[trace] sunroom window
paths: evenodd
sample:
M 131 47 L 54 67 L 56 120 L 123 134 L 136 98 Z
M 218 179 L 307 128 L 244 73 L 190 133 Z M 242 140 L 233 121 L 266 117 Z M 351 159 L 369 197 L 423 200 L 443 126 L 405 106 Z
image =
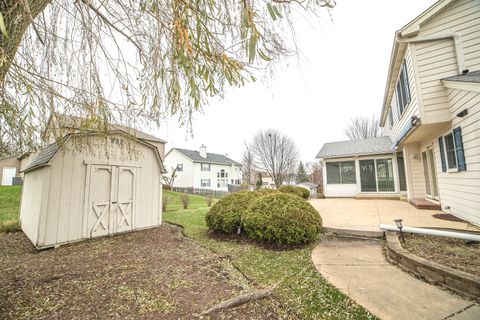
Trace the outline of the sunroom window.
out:
M 355 184 L 356 182 L 355 165 L 355 161 L 345 161 L 341 162 L 327 162 L 326 166 L 327 172 L 327 184 Z

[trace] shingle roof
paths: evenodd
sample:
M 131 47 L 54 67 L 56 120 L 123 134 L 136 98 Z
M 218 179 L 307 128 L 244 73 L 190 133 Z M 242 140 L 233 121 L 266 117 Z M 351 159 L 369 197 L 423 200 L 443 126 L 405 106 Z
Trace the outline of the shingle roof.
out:
M 23 171 L 25 172 L 38 167 L 42 166 L 48 163 L 59 149 L 60 145 L 57 143 L 53 143 L 48 146 L 39 152 L 39 154 L 33 160 Z
M 343 141 L 337 142 L 325 143 L 321 149 L 318 153 L 316 158 L 331 158 L 351 156 L 367 154 L 378 154 L 389 153 L 393 152 L 393 145 L 391 139 L 387 136 L 360 140 Z
M 224 155 L 220 154 L 208 153 L 206 158 L 201 157 L 199 151 L 178 148 L 174 148 L 171 150 L 176 150 L 178 151 L 195 162 L 211 163 L 222 164 L 230 165 L 233 164 L 237 165 L 241 165 L 241 164 Z
M 133 128 L 118 124 L 110 124 L 109 130 L 119 130 L 129 134 L 139 139 L 144 140 L 165 143 L 166 141 L 154 136 Z M 61 125 L 63 126 L 81 130 L 82 123 L 86 121 L 86 119 L 81 117 L 57 113 L 55 118 L 61 119 Z M 89 131 L 88 129 L 84 131 Z
M 480 83 L 480 69 L 479 71 L 475 71 L 467 73 L 449 77 L 442 79 L 443 80 L 449 81 L 466 82 Z

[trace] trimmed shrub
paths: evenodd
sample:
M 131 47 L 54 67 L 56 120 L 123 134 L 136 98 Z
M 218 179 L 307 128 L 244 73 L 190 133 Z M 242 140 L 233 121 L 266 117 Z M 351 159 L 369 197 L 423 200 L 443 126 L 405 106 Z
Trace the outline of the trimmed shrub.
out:
M 271 189 L 261 188 L 263 189 L 259 189 L 254 192 L 256 192 L 260 195 L 262 196 L 271 194 L 279 192 L 277 190 Z
M 294 195 L 280 192 L 280 193 L 273 194 L 261 197 L 252 203 L 243 218 L 243 228 L 249 238 L 260 241 L 267 242 L 274 242 L 280 244 L 294 244 L 307 243 L 316 240 L 322 229 L 322 221 L 320 215 L 309 203 Z
M 287 185 L 279 188 L 279 191 L 282 192 L 296 195 L 302 198 L 307 199 L 308 199 L 310 194 L 309 190 L 305 189 L 306 188 L 295 186 L 291 186 Z
M 242 217 L 251 203 L 259 197 L 258 193 L 251 191 L 242 191 L 240 192 L 233 193 L 222 198 L 212 206 L 206 216 L 206 221 L 209 229 L 230 234 L 236 233 L 242 224 Z

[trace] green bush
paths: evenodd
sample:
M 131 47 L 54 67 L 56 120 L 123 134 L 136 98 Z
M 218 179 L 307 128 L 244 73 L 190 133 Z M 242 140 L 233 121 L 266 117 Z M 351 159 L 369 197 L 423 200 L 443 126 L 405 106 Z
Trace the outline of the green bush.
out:
M 312 242 L 317 239 L 322 227 L 322 221 L 319 214 L 309 203 L 294 195 L 285 193 L 277 193 L 261 197 L 252 203 L 243 218 L 243 228 L 249 238 L 256 240 L 267 242 L 274 242 L 280 244 L 296 244 Z
M 305 189 L 306 188 L 295 186 L 291 186 L 287 185 L 279 188 L 279 191 L 285 193 L 293 194 L 305 199 L 308 199 L 310 194 L 309 190 Z
M 240 192 L 233 193 L 222 198 L 212 206 L 206 216 L 206 222 L 209 228 L 209 229 L 225 233 L 236 233 L 241 224 L 241 219 L 245 212 L 252 202 L 258 198 L 259 194 L 253 191 L 242 191 Z
M 261 188 L 263 189 L 260 189 L 256 190 L 257 193 L 262 196 L 271 194 L 279 192 L 277 190 L 271 189 Z

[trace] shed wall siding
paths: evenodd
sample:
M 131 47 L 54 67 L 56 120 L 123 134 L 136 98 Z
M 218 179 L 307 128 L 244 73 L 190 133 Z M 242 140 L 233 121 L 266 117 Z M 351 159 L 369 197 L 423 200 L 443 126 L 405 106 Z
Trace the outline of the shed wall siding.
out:
M 22 192 L 21 205 L 20 220 L 22 229 L 27 236 L 34 244 L 38 244 L 38 237 L 39 225 L 42 213 L 42 206 L 41 204 L 46 195 L 44 191 L 45 190 L 44 185 L 48 181 L 49 167 L 44 167 L 33 172 L 25 177 L 25 183 Z
M 48 246 L 80 240 L 84 237 L 85 197 L 85 192 L 88 188 L 87 184 L 87 164 L 97 164 L 128 166 L 136 166 L 136 180 L 134 204 L 136 208 L 133 221 L 133 229 L 144 228 L 159 225 L 161 221 L 161 185 L 162 177 L 161 170 L 153 149 L 140 144 L 136 145 L 137 160 L 134 155 L 119 151 L 119 148 L 110 144 L 108 157 L 102 146 L 95 147 L 91 152 L 86 150 L 71 152 L 71 141 L 66 146 L 65 152 L 59 151 L 51 161 L 51 174 L 50 189 L 47 197 L 38 201 L 44 201 L 47 205 L 44 228 L 40 227 L 40 246 Z M 36 170 L 25 174 L 28 178 L 40 171 Z

